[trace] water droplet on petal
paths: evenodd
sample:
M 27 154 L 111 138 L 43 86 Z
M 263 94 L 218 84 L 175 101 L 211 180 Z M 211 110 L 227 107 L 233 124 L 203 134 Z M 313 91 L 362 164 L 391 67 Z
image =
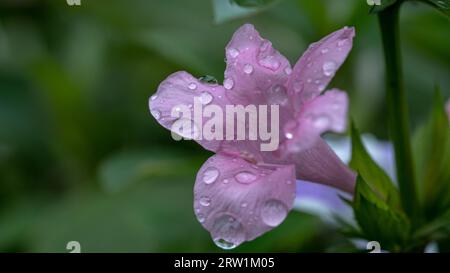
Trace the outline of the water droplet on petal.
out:
M 219 238 L 218 238 L 214 240 L 215 245 L 225 250 L 229 250 L 233 249 L 238 245 L 236 245 L 231 242 L 229 242 L 223 239 Z
M 259 64 L 264 67 L 274 71 L 278 69 L 280 65 L 280 63 L 274 56 L 270 55 L 268 55 L 259 60 Z
M 151 113 L 154 118 L 158 120 L 159 120 L 161 116 L 161 112 L 157 110 L 151 110 Z
M 188 87 L 190 90 L 194 90 L 198 87 L 197 86 L 196 84 L 192 82 L 193 83 L 189 83 Z
M 203 214 L 198 214 L 197 216 L 197 220 L 201 223 L 203 223 L 205 220 L 205 216 L 204 218 Z
M 249 205 L 245 202 L 244 201 L 241 205 L 241 207 L 245 208 L 246 207 Z
M 334 75 L 335 72 L 337 67 L 336 63 L 332 61 L 328 61 L 324 63 L 322 67 L 324 75 L 326 76 L 330 76 Z
M 251 74 L 252 73 L 254 69 L 252 65 L 250 64 L 245 64 L 243 69 L 244 73 L 249 74 Z
M 225 184 L 228 184 L 229 182 L 229 180 L 227 179 L 223 179 L 223 181 L 221 181 Z
M 325 54 L 329 52 L 329 49 L 325 47 L 325 49 L 324 47 L 321 51 L 322 54 Z
M 302 91 L 303 87 L 303 83 L 300 81 L 295 81 L 293 84 L 293 88 L 296 93 L 297 91 L 297 93 Z
M 296 131 L 297 126 L 297 122 L 296 122 L 292 120 L 287 122 L 283 129 L 284 134 L 287 139 L 293 139 L 295 131 Z
M 240 183 L 245 184 L 249 184 L 256 180 L 257 176 L 254 174 L 246 171 L 242 171 L 235 175 L 235 179 Z
M 150 99 L 152 101 L 156 100 L 158 96 L 159 95 L 155 94 L 151 96 Z
M 179 135 L 179 136 L 183 137 L 187 139 L 197 139 L 199 136 L 200 132 L 199 128 L 194 121 L 186 118 L 180 118 L 173 123 L 171 127 L 171 131 Z
M 211 233 L 214 239 L 214 243 L 219 247 L 226 250 L 234 248 L 243 242 L 246 238 L 244 229 L 240 222 L 232 216 L 227 214 L 223 214 L 223 215 L 217 218 L 214 222 L 212 228 Z
M 340 40 L 339 40 L 337 44 L 339 46 L 337 47 L 342 47 L 343 46 L 347 43 L 347 39 L 342 39 Z
M 325 90 L 326 85 L 322 84 L 318 86 L 318 91 L 321 92 L 324 90 Z
M 329 125 L 330 121 L 328 117 L 324 115 L 320 115 L 313 118 L 313 123 L 316 128 L 320 129 L 324 129 Z
M 234 84 L 234 83 L 233 79 L 229 78 L 227 78 L 225 79 L 223 84 L 224 88 L 229 90 L 233 88 Z
M 284 71 L 287 75 L 290 75 L 292 72 L 292 68 L 290 68 L 289 66 L 285 68 Z
M 200 95 L 200 100 L 201 104 L 205 105 L 210 103 L 213 99 L 212 95 L 208 92 L 207 91 L 203 91 Z
M 307 83 L 311 83 L 312 81 L 311 77 L 310 79 L 309 77 L 307 80 Z
M 264 40 L 261 44 L 260 49 L 261 51 L 265 51 L 271 44 L 271 42 L 267 40 Z
M 288 211 L 287 207 L 281 202 L 277 200 L 271 199 L 267 201 L 264 204 L 263 208 L 261 210 L 261 217 L 264 223 L 268 225 L 269 226 L 274 227 L 278 225 L 284 220 L 287 215 Z
M 211 199 L 210 198 L 206 196 L 202 196 L 199 201 L 200 205 L 204 206 L 206 207 L 210 205 L 211 201 Z
M 228 49 L 228 53 L 232 58 L 236 58 L 239 54 L 239 53 L 238 49 L 234 48 L 230 48 Z
M 210 184 L 216 181 L 219 175 L 219 170 L 214 167 L 208 167 L 203 174 L 203 180 L 206 184 Z
M 267 92 L 267 98 L 268 104 L 274 104 L 283 105 L 287 103 L 288 101 L 287 91 L 285 87 L 282 85 L 273 85 Z

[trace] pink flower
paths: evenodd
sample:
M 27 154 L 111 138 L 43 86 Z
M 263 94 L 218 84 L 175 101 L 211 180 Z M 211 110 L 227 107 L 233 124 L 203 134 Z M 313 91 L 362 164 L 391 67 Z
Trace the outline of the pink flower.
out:
M 205 148 L 216 153 L 204 163 L 197 175 L 194 191 L 194 209 L 198 220 L 210 233 L 217 245 L 223 248 L 232 248 L 246 241 L 250 241 L 277 226 L 283 221 L 292 207 L 296 192 L 296 178 L 324 184 L 352 193 L 355 182 L 355 174 L 344 164 L 321 138 L 321 134 L 328 131 L 341 132 L 345 131 L 348 102 L 347 94 L 334 88 L 321 94 L 351 50 L 354 28 L 345 27 L 331 34 L 309 47 L 292 69 L 288 60 L 272 47 L 271 42 L 262 38 L 252 25 L 246 24 L 237 30 L 226 48 L 227 66 L 223 85 L 204 83 L 186 72 L 176 72 L 161 83 L 156 94 L 151 97 L 149 101 L 151 112 L 161 125 L 169 129 L 178 120 L 170 115 L 175 106 L 182 104 L 192 106 L 195 97 L 201 97 L 204 104 L 212 103 L 223 108 L 227 105 L 279 105 L 279 116 L 280 144 L 278 150 L 261 152 L 259 140 L 212 140 L 196 139 Z M 208 119 L 202 119 L 204 125 Z

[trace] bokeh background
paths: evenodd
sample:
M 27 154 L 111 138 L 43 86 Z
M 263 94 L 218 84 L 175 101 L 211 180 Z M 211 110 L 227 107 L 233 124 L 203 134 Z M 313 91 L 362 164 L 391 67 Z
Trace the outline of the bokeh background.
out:
M 351 116 L 363 132 L 369 132 L 382 139 L 387 138 L 384 96 L 382 51 L 376 16 L 368 14 L 369 8 L 365 0 L 290 0 L 278 1 L 266 8 L 246 10 L 231 6 L 229 0 L 81 0 L 81 6 L 68 6 L 65 0 L 0 0 L 0 251 L 33 252 L 68 252 L 65 245 L 70 241 L 79 241 L 83 252 L 105 251 L 118 252 L 162 252 L 222 251 L 213 244 L 208 234 L 195 219 L 192 207 L 194 177 L 199 167 L 211 154 L 192 142 L 177 142 L 149 115 L 148 100 L 162 80 L 174 71 L 185 70 L 197 76 L 214 75 L 221 83 L 225 66 L 224 48 L 236 28 L 247 22 L 254 24 L 261 34 L 294 63 L 310 43 L 345 25 L 354 25 L 357 31 L 354 47 L 347 61 L 337 74 L 331 85 L 348 91 L 351 99 Z M 446 99 L 450 96 L 450 30 L 449 20 L 424 4 L 407 3 L 402 9 L 401 20 L 405 75 L 413 129 L 425 119 L 431 107 L 432 95 L 435 85 L 440 85 Z M 233 251 L 344 251 L 348 243 L 341 234 L 314 216 L 294 211 L 280 227 Z

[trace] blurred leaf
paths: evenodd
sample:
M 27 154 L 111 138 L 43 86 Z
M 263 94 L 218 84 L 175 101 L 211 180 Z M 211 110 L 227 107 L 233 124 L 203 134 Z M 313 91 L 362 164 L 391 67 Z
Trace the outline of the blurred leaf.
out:
M 389 177 L 375 162 L 370 156 L 362 143 L 360 134 L 352 122 L 351 128 L 352 146 L 352 155 L 351 157 L 350 166 L 362 176 L 372 191 L 392 208 L 396 209 L 400 208 L 398 191 L 393 184 Z
M 415 133 L 413 139 L 413 148 L 415 163 L 415 168 L 419 182 L 421 197 L 425 206 L 425 211 L 429 218 L 435 217 L 450 207 L 450 170 L 449 166 L 450 160 L 450 128 L 448 118 L 444 108 L 444 101 L 438 88 L 435 93 L 434 103 L 431 115 L 423 126 L 419 127 Z
M 450 0 L 418 0 L 425 3 L 435 8 L 439 11 L 445 15 L 450 17 Z
M 263 6 L 274 2 L 279 0 L 230 0 L 228 1 L 233 2 L 240 6 L 245 7 L 252 7 Z
M 378 241 L 385 250 L 397 251 L 401 246 L 405 244 L 406 239 L 410 231 L 410 225 L 406 217 L 402 214 L 390 209 L 388 205 L 373 192 L 369 186 L 360 175 L 358 175 L 355 192 L 354 202 L 353 206 L 356 219 L 366 239 L 370 241 L 373 240 Z
M 373 5 L 371 9 L 370 8 L 370 13 L 372 13 L 372 14 L 380 12 L 384 10 L 398 1 L 400 0 L 381 0 L 381 4 L 379 5 Z
M 147 151 L 129 151 L 121 152 L 112 156 L 103 162 L 99 169 L 99 175 L 102 188 L 109 192 L 117 192 L 124 189 L 132 183 L 158 177 L 172 178 L 177 177 L 186 177 L 191 176 L 193 182 L 195 179 L 195 171 L 199 161 L 194 160 L 186 155 L 184 156 L 169 150 L 153 150 Z
M 236 19 L 245 17 L 256 14 L 265 10 L 273 4 L 280 1 L 278 0 L 213 0 L 214 18 L 215 24 L 219 24 Z

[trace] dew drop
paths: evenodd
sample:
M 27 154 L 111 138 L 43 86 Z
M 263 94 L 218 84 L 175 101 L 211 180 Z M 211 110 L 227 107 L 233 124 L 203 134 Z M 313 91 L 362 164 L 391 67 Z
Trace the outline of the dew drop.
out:
M 210 205 L 211 201 L 211 199 L 210 198 L 206 196 L 202 196 L 199 201 L 200 205 L 207 207 Z
M 159 120 L 161 116 L 161 112 L 157 110 L 151 110 L 151 113 L 154 118 L 158 120 Z
M 325 90 L 326 85 L 322 84 L 318 86 L 318 91 L 321 92 L 324 90 Z
M 197 216 L 197 220 L 201 223 L 203 223 L 205 220 L 205 218 L 203 214 L 198 214 Z
M 300 81 L 296 81 L 293 83 L 293 87 L 294 91 L 298 93 L 298 92 L 302 91 L 303 85 L 304 84 Z
M 342 39 L 340 40 L 339 40 L 337 44 L 339 46 L 337 47 L 342 47 L 343 46 L 347 43 L 347 39 Z
M 239 54 L 239 53 L 238 49 L 234 48 L 230 48 L 228 49 L 228 53 L 232 58 L 236 58 Z
M 282 85 L 273 85 L 267 92 L 267 96 L 268 104 L 276 104 L 283 105 L 287 103 L 288 101 L 287 91 L 285 87 Z
M 229 90 L 233 88 L 234 84 L 234 83 L 233 79 L 229 78 L 227 78 L 225 79 L 223 84 L 224 88 Z
M 289 66 L 284 69 L 285 74 L 290 75 L 292 72 L 292 68 L 290 68 Z
M 156 100 L 158 96 L 159 95 L 155 94 L 151 96 L 150 99 L 152 101 Z
M 214 167 L 208 167 L 203 174 L 203 182 L 207 184 L 210 184 L 216 181 L 219 175 L 219 170 Z
M 271 44 L 269 41 L 265 40 L 261 43 L 260 49 L 261 51 L 265 51 Z
M 243 69 L 244 73 L 249 74 L 251 74 L 252 73 L 254 69 L 252 65 L 250 64 L 245 64 Z
M 245 202 L 243 202 L 241 205 L 242 208 L 245 208 L 249 205 Z
M 203 91 L 200 95 L 200 100 L 201 104 L 205 105 L 210 103 L 213 99 L 212 95 L 208 92 L 207 91 Z
M 330 76 L 334 75 L 335 72 L 337 67 L 335 62 L 331 61 L 328 61 L 323 64 L 322 69 L 325 76 Z
M 215 220 L 211 230 L 212 235 L 214 239 L 214 243 L 219 247 L 226 250 L 234 248 L 243 242 L 246 238 L 244 229 L 240 222 L 232 216 L 227 214 L 223 214 Z
M 287 215 L 288 211 L 287 207 L 281 202 L 277 200 L 273 199 L 267 200 L 264 204 L 263 208 L 261 210 L 261 217 L 263 221 L 263 222 L 269 226 L 274 227 L 278 225 L 284 220 Z
M 223 184 L 228 184 L 229 182 L 229 180 L 227 179 L 223 179 L 222 183 L 223 181 Z
M 229 242 L 221 238 L 218 238 L 214 240 L 215 245 L 225 250 L 229 250 L 233 249 L 238 245 L 236 245 L 231 242 Z
M 328 117 L 324 115 L 320 115 L 313 118 L 313 124 L 316 128 L 320 129 L 324 129 L 325 128 L 329 125 L 330 121 Z
M 280 65 L 280 63 L 274 56 L 270 55 L 264 57 L 259 60 L 259 64 L 264 67 L 274 71 L 278 69 Z
M 194 90 L 198 87 L 197 86 L 196 84 L 192 82 L 193 83 L 189 83 L 188 87 L 190 90 Z
M 242 171 L 235 175 L 235 179 L 240 183 L 245 184 L 249 184 L 256 180 L 257 176 L 254 174 L 246 171 Z
M 287 122 L 283 129 L 284 134 L 287 139 L 293 139 L 295 130 L 296 130 L 297 124 L 295 121 L 292 120 Z
M 322 54 L 325 54 L 329 52 L 329 49 L 325 47 L 325 49 L 324 47 L 321 51 Z
M 180 118 L 173 123 L 171 127 L 171 131 L 186 139 L 197 139 L 199 136 L 200 132 L 199 128 L 194 121 L 186 118 Z

